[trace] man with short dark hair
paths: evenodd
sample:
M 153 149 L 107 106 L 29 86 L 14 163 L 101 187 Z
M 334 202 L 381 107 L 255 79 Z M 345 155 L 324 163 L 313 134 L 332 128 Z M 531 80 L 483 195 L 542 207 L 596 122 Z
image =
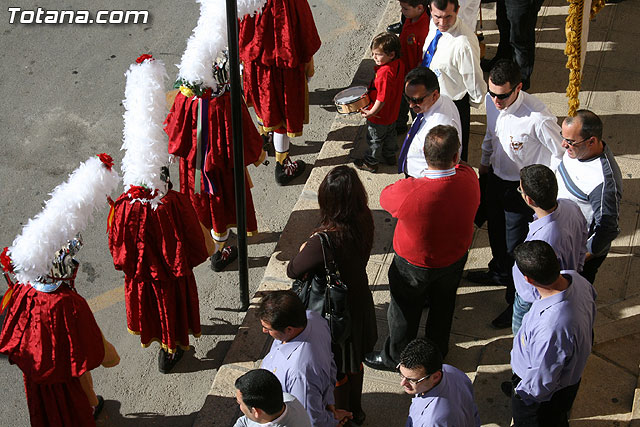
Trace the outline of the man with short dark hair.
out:
M 291 290 L 272 291 L 263 296 L 261 303 L 257 310 L 257 316 L 260 320 L 264 332 L 274 338 L 270 351 L 262 361 L 261 367 L 274 373 L 282 385 L 282 391 L 294 395 L 305 408 L 314 427 L 321 427 L 343 425 L 352 416 L 350 412 L 335 408 L 333 396 L 337 371 L 331 348 L 331 336 L 327 321 L 315 312 L 307 310 L 297 295 Z
M 562 143 L 566 151 L 556 173 L 559 189 L 559 195 L 575 201 L 580 208 L 587 222 L 588 231 L 587 254 L 582 274 L 590 283 L 594 283 L 597 271 L 609 252 L 612 241 L 618 236 L 619 205 L 622 195 L 622 177 L 619 167 L 611 150 L 602 139 L 603 123 L 596 114 L 588 110 L 578 110 L 575 117 L 567 117 L 562 124 Z
M 425 177 L 403 179 L 383 189 L 380 198 L 380 205 L 397 219 L 393 242 L 395 255 L 388 272 L 391 299 L 388 310 L 389 335 L 381 352 L 373 352 L 365 355 L 364 363 L 371 368 L 394 371 L 402 351 L 410 341 L 416 337 L 424 305 L 429 307 L 425 330 L 426 336 L 434 341 L 444 356 L 447 352 L 457 290 L 474 232 L 473 220 L 479 204 L 480 196 L 478 179 L 473 169 L 466 165 L 458 164 L 460 143 L 457 132 L 454 127 L 439 125 L 431 129 L 427 135 L 424 152 L 428 166 Z
M 491 71 L 489 77 L 489 91 L 486 97 L 487 124 L 486 133 L 482 146 L 482 155 L 479 173 L 486 176 L 485 207 L 492 258 L 489 264 L 489 271 L 470 272 L 467 276 L 468 281 L 484 284 L 498 284 L 508 286 L 505 297 L 508 307 L 491 322 L 492 326 L 499 329 L 510 327 L 515 291 L 511 274 L 514 260 L 512 254 L 515 247 L 524 241 L 533 212 L 518 193 L 520 171 L 525 165 L 542 164 L 554 170 L 560 162 L 563 152 L 560 130 L 556 118 L 540 100 L 523 91 L 519 67 L 512 61 L 502 60 Z
M 586 222 L 579 208 L 575 202 L 567 199 L 557 199 L 558 187 L 555 175 L 547 166 L 535 164 L 524 167 L 520 172 L 520 185 L 518 189 L 524 201 L 534 212 L 534 220 L 529 225 L 529 230 L 525 241 L 536 240 L 541 240 L 550 244 L 556 253 L 562 270 L 582 271 L 586 252 L 587 233 Z M 532 303 L 540 297 L 535 288 L 526 281 L 521 271 L 514 264 L 512 272 L 516 293 L 513 307 L 512 328 L 514 335 L 518 332 L 524 314 L 529 311 Z
M 466 162 L 470 129 L 470 107 L 480 107 L 487 88 L 480 65 L 480 49 L 477 37 L 474 32 L 475 28 L 469 28 L 458 16 L 460 6 L 457 0 L 430 0 L 429 8 L 431 15 L 431 21 L 428 34 L 423 45 L 423 56 L 422 65 L 431 69 L 437 75 L 440 85 L 440 92 L 453 100 L 458 110 L 462 129 L 460 136 L 462 147 L 461 159 Z
M 511 398 L 514 426 L 551 426 L 568 425 L 568 413 L 576 396 L 584 369 L 593 344 L 593 329 L 596 312 L 596 293 L 592 285 L 575 271 L 561 270 L 556 253 L 548 243 L 536 239 L 523 243 L 514 250 L 516 264 L 528 283 L 535 287 L 540 296 L 532 305 L 530 311 L 524 316 L 521 328 L 515 336 L 511 353 L 511 364 L 513 372 Z M 503 391 L 508 384 L 504 382 Z
M 311 427 L 309 417 L 305 409 L 299 401 L 291 394 L 282 392 L 282 387 L 277 377 L 272 373 L 264 369 L 256 369 L 248 372 L 240 377 L 235 381 L 236 399 L 241 411 L 244 415 L 237 420 L 234 427 L 247 427 L 267 425 L 274 427 Z
M 414 394 L 406 427 L 439 426 L 475 427 L 481 425 L 480 420 L 475 402 L 472 384 L 466 374 L 453 366 L 442 363 L 442 358 L 437 347 L 432 341 L 424 339 L 415 339 L 408 344 L 400 356 L 400 362 L 397 367 L 401 378 L 400 384 L 404 389 L 406 394 Z
M 422 177 L 428 168 L 423 149 L 427 133 L 434 127 L 438 125 L 452 125 L 460 135 L 461 127 L 459 114 L 453 102 L 448 96 L 440 94 L 440 87 L 437 76 L 427 67 L 416 67 L 405 76 L 405 83 L 404 96 L 410 107 L 417 115 L 403 144 L 398 161 L 398 172 L 403 172 L 407 175 L 416 178 Z

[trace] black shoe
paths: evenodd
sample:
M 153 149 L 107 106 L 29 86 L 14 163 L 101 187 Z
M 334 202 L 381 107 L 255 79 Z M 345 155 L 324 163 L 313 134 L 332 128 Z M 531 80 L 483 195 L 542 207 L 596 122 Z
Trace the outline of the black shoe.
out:
M 354 162 L 355 167 L 361 170 L 366 171 L 373 173 L 376 173 L 378 169 L 378 165 L 376 164 L 370 164 L 363 159 L 355 159 Z
M 168 374 L 175 366 L 182 357 L 184 352 L 183 348 L 178 347 L 172 357 L 168 352 L 161 348 L 159 351 L 158 357 L 159 371 L 164 374 Z
M 102 396 L 98 395 L 97 394 L 98 404 L 94 407 L 93 408 L 93 416 L 94 420 L 97 419 L 102 410 L 104 406 L 104 399 Z
M 501 383 L 501 391 L 509 398 L 511 398 L 513 390 L 513 386 L 511 381 L 505 381 Z
M 510 304 L 506 309 L 491 322 L 491 326 L 496 329 L 501 329 L 510 328 L 512 324 L 513 310 L 513 306 Z
M 398 34 L 398 35 L 402 32 L 403 24 L 402 22 L 399 22 L 392 24 L 387 27 L 387 31 L 393 33 Z
M 475 271 L 469 271 L 466 275 L 466 280 L 474 283 L 486 285 L 498 285 L 507 286 L 509 283 L 509 279 L 494 272 L 490 270 L 479 270 Z
M 211 256 L 210 261 L 211 265 L 211 269 L 217 272 L 221 272 L 231 263 L 238 257 L 238 251 L 237 247 L 233 246 L 226 246 L 220 251 L 218 251 Z
M 365 355 L 364 362 L 365 365 L 373 369 L 386 371 L 395 372 L 395 367 L 391 367 L 386 365 L 383 361 L 382 356 L 380 352 L 372 352 Z
M 275 179 L 278 185 L 285 185 L 297 177 L 301 175 L 304 171 L 306 166 L 305 162 L 301 160 L 293 161 L 288 155 L 282 164 L 276 161 L 275 172 Z
M 490 72 L 492 68 L 496 65 L 497 62 L 503 59 L 511 59 L 508 57 L 496 55 L 494 58 L 490 59 L 481 59 L 481 61 L 480 65 L 483 72 Z

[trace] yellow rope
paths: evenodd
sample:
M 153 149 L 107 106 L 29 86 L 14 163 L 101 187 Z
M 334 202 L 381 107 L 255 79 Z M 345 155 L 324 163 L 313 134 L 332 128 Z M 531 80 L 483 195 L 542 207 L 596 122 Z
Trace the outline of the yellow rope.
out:
M 569 4 L 569 11 L 566 20 L 566 41 L 565 54 L 567 58 L 566 68 L 570 70 L 569 75 L 569 83 L 566 90 L 566 94 L 568 98 L 568 104 L 569 108 L 568 113 L 569 116 L 575 116 L 580 104 L 578 97 L 580 91 L 583 74 L 581 64 L 581 48 L 583 23 L 582 18 L 584 10 L 584 4 L 585 0 L 567 0 Z M 593 19 L 598 12 L 605 6 L 605 0 L 593 0 L 591 4 L 590 19 Z

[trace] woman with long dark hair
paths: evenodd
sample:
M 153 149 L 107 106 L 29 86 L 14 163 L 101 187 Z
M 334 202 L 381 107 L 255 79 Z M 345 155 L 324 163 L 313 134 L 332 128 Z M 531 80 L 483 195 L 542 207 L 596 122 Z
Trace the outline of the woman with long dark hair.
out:
M 324 273 L 324 263 L 320 238 L 316 233 L 323 232 L 327 234 L 331 247 L 327 254 L 329 259 L 334 259 L 341 277 L 348 287 L 348 301 L 351 318 L 351 334 L 344 344 L 340 345 L 333 344 L 333 350 L 338 372 L 338 381 L 335 388 L 336 408 L 350 410 L 353 414 L 352 423 L 360 425 L 364 422 L 365 416 L 361 403 L 363 372 L 362 362 L 366 353 L 372 350 L 377 340 L 377 331 L 372 294 L 369 289 L 366 268 L 372 247 L 374 226 L 366 192 L 355 170 L 347 166 L 338 166 L 329 172 L 319 187 L 318 198 L 320 209 L 320 224 L 313 234 L 301 247 L 300 251 L 288 265 L 287 274 L 291 279 L 304 279 L 318 273 Z

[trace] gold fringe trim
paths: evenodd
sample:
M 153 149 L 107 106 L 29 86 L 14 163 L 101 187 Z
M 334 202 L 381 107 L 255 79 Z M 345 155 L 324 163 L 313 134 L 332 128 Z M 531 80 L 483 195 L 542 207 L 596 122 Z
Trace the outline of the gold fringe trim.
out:
M 145 343 L 141 343 L 142 348 L 148 348 L 152 343 L 156 342 L 166 351 L 171 354 L 175 353 L 177 348 L 171 349 L 158 338 L 152 338 L 149 342 Z M 190 349 L 190 345 L 183 345 L 180 341 L 176 341 L 176 345 L 186 351 Z M 190 328 L 187 333 L 191 335 L 195 338 L 201 337 L 201 333 L 194 334 Z M 139 336 L 141 333 L 134 331 L 128 328 L 127 329 L 130 334 Z
M 569 8 L 565 29 L 566 37 L 566 42 L 565 53 L 567 57 L 566 69 L 569 69 L 569 82 L 566 91 L 566 95 L 568 99 L 568 116 L 574 116 L 580 105 L 578 96 L 580 91 L 583 75 L 580 58 L 581 58 L 582 33 L 583 25 L 582 18 L 584 11 L 584 4 L 585 0 L 568 0 Z M 591 4 L 590 19 L 593 19 L 598 12 L 605 6 L 605 0 L 593 0 Z

